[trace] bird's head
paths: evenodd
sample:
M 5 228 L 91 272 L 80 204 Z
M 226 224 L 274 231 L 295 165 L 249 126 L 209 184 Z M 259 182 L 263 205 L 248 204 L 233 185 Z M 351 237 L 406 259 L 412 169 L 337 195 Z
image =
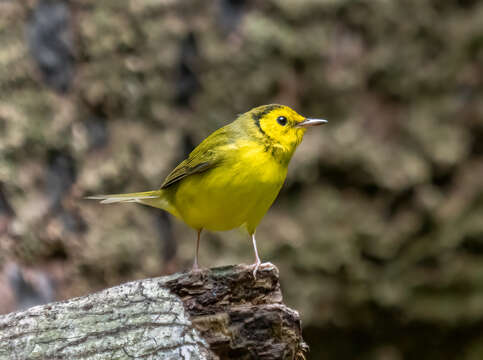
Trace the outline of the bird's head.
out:
M 280 146 L 286 149 L 286 151 L 292 153 L 300 143 L 308 127 L 321 125 L 328 122 L 322 119 L 315 119 L 307 118 L 299 114 L 287 106 L 275 104 L 270 104 L 257 107 L 244 114 L 241 118 L 251 130 L 250 132 L 256 137 L 269 143 L 272 142 L 274 146 Z

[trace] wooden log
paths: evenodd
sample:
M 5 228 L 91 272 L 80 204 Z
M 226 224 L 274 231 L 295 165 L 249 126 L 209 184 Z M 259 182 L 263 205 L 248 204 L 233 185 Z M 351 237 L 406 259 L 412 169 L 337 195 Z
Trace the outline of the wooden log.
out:
M 282 304 L 278 269 L 271 264 L 263 264 L 255 280 L 250 267 L 239 265 L 210 269 L 130 282 L 79 298 L 34 307 L 22 312 L 11 313 L 0 317 L 0 359 L 303 359 L 307 347 L 301 336 L 301 327 L 298 313 Z

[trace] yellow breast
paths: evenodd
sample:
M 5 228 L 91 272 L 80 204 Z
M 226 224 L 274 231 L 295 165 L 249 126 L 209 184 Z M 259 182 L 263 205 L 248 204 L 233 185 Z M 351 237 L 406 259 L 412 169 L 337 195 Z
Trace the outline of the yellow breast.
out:
M 237 143 L 235 150 L 228 151 L 229 156 L 218 166 L 205 172 L 192 175 L 182 180 L 174 190 L 172 201 L 180 216 L 187 224 L 196 229 L 206 229 L 216 231 L 224 231 L 245 225 L 248 231 L 252 233 L 275 199 L 279 192 L 287 174 L 287 167 L 276 160 L 270 150 L 261 145 L 250 141 L 241 144 Z

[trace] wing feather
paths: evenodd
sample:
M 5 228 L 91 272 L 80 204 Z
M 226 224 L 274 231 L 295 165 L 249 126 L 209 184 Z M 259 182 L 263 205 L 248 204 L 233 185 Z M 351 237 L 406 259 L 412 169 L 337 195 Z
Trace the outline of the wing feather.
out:
M 221 148 L 229 143 L 231 138 L 228 134 L 230 130 L 229 125 L 214 132 L 201 143 L 189 154 L 188 158 L 181 162 L 166 178 L 161 186 L 162 190 L 174 184 L 191 175 L 207 171 L 220 165 L 223 161 L 226 154 L 226 150 Z

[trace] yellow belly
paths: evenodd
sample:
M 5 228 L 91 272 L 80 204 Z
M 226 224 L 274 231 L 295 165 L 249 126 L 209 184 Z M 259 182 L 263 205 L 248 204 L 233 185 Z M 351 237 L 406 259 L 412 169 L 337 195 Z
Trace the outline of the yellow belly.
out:
M 237 161 L 228 159 L 219 166 L 202 173 L 192 175 L 184 179 L 177 186 L 172 188 L 171 201 L 180 216 L 188 225 L 196 229 L 206 229 L 216 231 L 224 231 L 245 225 L 248 231 L 252 233 L 277 196 L 286 177 L 287 168 L 276 161 L 270 153 L 258 147 L 249 151 L 245 149 L 237 156 L 231 157 Z

